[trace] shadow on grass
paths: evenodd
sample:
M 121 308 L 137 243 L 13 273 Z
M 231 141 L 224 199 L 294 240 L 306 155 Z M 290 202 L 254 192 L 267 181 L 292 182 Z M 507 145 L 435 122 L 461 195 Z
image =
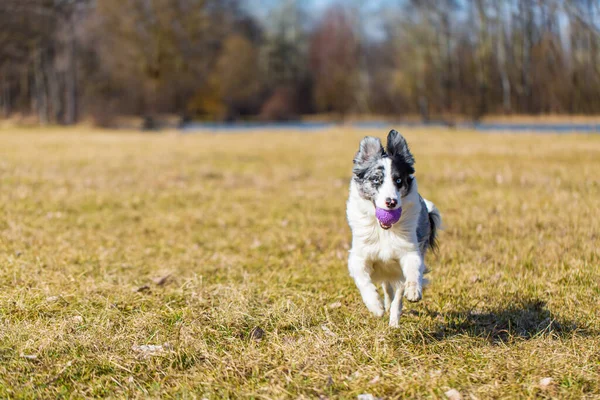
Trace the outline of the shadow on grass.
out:
M 515 303 L 507 308 L 489 311 L 469 310 L 441 314 L 429 312 L 428 314 L 437 319 L 442 318 L 443 322 L 436 330 L 425 333 L 425 337 L 433 341 L 439 341 L 456 336 L 465 335 L 487 339 L 491 343 L 495 344 L 509 342 L 517 340 L 528 340 L 542 336 L 560 338 L 569 337 L 573 335 L 586 336 L 598 334 L 572 321 L 556 318 L 546 307 L 546 303 L 540 300 L 528 300 Z

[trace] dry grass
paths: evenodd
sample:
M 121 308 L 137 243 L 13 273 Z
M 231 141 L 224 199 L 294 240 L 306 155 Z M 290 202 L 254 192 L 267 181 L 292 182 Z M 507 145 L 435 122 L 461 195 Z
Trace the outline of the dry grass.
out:
M 345 131 L 184 136 L 59 130 L 42 131 L 8 130 L 0 134 L 0 398 L 104 397 L 263 398 L 354 398 L 363 392 L 383 397 L 441 397 L 452 387 L 468 398 L 600 397 L 600 236 L 600 136 L 483 135 L 470 132 L 406 130 L 416 158 L 421 192 L 437 204 L 446 220 L 439 255 L 428 257 L 431 283 L 421 303 L 406 306 L 400 329 L 389 329 L 386 318 L 370 318 L 347 272 L 345 263 L 350 237 L 344 214 L 351 160 L 360 137 L 368 133 L 383 137 L 387 132 Z M 166 344 L 162 352 L 147 354 L 137 346 Z M 552 378 L 550 385 L 540 385 L 540 378 Z
M 600 117 L 596 115 L 571 115 L 549 114 L 542 114 L 540 115 L 490 115 L 482 118 L 482 122 L 501 123 L 508 123 L 527 124 L 529 123 L 538 124 L 596 124 L 600 123 Z

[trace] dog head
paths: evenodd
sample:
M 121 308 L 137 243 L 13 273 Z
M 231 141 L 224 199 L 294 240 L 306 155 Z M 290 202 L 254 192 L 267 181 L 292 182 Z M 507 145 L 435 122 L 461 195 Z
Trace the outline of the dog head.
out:
M 353 179 L 357 186 L 360 196 L 372 202 L 378 208 L 393 210 L 402 207 L 402 199 L 410 192 L 414 173 L 414 159 L 405 140 L 396 130 L 391 130 L 388 135 L 385 150 L 380 140 L 374 137 L 366 137 L 361 141 L 359 149 L 354 158 Z

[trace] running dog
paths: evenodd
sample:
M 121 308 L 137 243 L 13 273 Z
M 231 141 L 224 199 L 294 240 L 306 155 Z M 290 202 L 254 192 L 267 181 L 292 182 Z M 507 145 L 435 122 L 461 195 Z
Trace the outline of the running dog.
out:
M 418 191 L 414 167 L 415 161 L 406 141 L 395 129 L 388 133 L 386 148 L 382 146 L 380 139 L 373 137 L 366 137 L 360 142 L 359 149 L 354 158 L 353 174 L 347 204 L 347 219 L 352 232 L 352 245 L 348 263 L 349 273 L 354 280 L 369 311 L 378 317 L 383 316 L 385 310 L 390 312 L 389 325 L 397 328 L 402 311 L 402 296 L 406 297 L 408 301 L 416 302 L 422 299 L 423 275 L 425 271 L 424 257 L 427 250 L 436 247 L 436 233 L 441 224 L 441 215 L 433 203 L 421 197 Z M 399 215 L 397 222 L 390 223 L 388 219 L 380 217 L 380 212 Z M 382 285 L 384 296 L 384 305 L 377 291 L 376 283 Z

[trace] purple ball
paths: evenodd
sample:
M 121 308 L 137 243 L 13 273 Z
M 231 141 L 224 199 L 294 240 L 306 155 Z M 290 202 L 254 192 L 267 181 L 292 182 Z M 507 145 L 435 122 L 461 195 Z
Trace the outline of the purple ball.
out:
M 402 209 L 400 208 L 393 210 L 384 209 L 380 208 L 376 208 L 376 217 L 382 224 L 387 225 L 391 225 L 397 222 L 401 218 Z

